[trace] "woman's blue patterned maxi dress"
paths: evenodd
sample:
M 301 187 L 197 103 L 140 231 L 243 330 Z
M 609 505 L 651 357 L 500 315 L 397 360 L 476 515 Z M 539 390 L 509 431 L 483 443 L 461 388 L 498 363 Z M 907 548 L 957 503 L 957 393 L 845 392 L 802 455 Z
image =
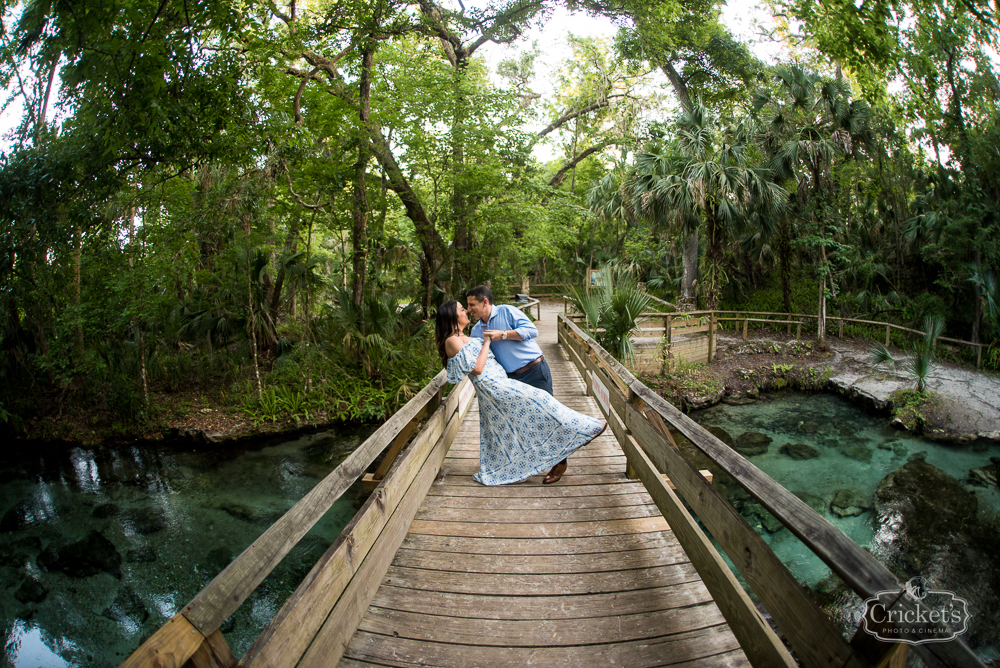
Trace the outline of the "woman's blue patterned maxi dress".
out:
M 480 447 L 480 471 L 472 477 L 483 485 L 497 485 L 514 483 L 546 471 L 597 436 L 603 429 L 604 423 L 566 407 L 546 392 L 509 378 L 491 351 L 483 373 L 478 376 L 471 374 L 483 344 L 482 339 L 471 339 L 447 364 L 447 380 L 455 385 L 469 374 L 479 397 L 481 442 Z

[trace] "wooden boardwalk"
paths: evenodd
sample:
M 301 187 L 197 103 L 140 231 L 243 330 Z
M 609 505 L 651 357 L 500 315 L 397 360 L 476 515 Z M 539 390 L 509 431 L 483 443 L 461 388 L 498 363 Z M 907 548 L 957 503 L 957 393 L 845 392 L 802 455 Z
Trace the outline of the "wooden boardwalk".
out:
M 625 477 L 626 459 L 610 430 L 570 458 L 570 468 L 558 484 L 543 487 L 540 475 L 516 485 L 484 488 L 470 477 L 478 469 L 479 413 L 474 401 L 442 467 L 347 648 L 341 666 L 623 666 L 627 667 L 669 665 L 731 666 L 750 665 L 706 587 L 642 484 Z M 575 367 L 556 341 L 556 306 L 548 306 L 539 322 L 540 344 L 552 370 L 556 398 L 575 409 L 601 419 L 601 414 Z

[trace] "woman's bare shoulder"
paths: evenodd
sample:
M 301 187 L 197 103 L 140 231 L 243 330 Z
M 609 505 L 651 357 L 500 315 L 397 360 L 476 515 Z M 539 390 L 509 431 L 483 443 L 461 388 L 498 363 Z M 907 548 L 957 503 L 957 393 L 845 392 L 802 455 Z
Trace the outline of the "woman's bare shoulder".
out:
M 468 338 L 456 335 L 448 338 L 445 342 L 445 351 L 448 357 L 451 358 L 455 356 L 469 340 Z

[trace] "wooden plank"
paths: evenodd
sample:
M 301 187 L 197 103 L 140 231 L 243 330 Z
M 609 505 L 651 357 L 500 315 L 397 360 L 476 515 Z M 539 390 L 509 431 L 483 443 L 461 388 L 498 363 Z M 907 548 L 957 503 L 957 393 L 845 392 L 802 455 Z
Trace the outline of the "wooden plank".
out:
M 138 648 L 122 663 L 120 668 L 146 668 L 154 666 L 158 668 L 181 668 L 203 645 L 205 638 L 182 614 L 177 613 Z
M 570 470 L 576 475 L 614 474 L 620 472 L 620 466 L 616 464 L 591 464 L 583 460 L 576 462 L 569 460 L 566 476 L 570 474 Z M 480 464 L 479 460 L 460 458 L 447 460 L 442 467 L 442 473 L 447 476 L 454 475 L 466 475 L 470 476 L 480 470 Z M 542 474 L 547 473 L 547 469 Z
M 639 483 L 627 480 L 623 476 L 611 483 L 582 485 L 562 485 L 562 481 L 555 485 L 526 484 L 510 485 L 499 487 L 467 484 L 455 485 L 446 480 L 436 482 L 427 495 L 442 496 L 491 497 L 506 496 L 522 498 L 576 497 L 597 494 L 626 494 L 644 492 L 643 486 Z
M 403 539 L 425 493 L 435 477 L 459 426 L 461 416 L 455 415 L 422 466 L 387 524 L 348 586 L 299 663 L 300 668 L 308 668 L 312 666 L 329 666 L 338 662 L 372 598 L 395 553 Z
M 642 518 L 593 522 L 584 521 L 547 524 L 496 524 L 472 522 L 441 522 L 414 520 L 409 530 L 413 533 L 449 536 L 478 536 L 498 538 L 552 538 L 613 535 L 627 533 L 638 533 L 669 530 L 667 523 L 661 516 Z
M 671 531 L 635 534 L 623 534 L 553 539 L 507 539 L 408 534 L 402 545 L 403 548 L 477 555 L 558 555 L 589 554 L 640 549 L 669 549 L 678 542 Z
M 646 505 L 621 506 L 554 510 L 550 509 L 527 510 L 521 509 L 479 509 L 473 514 L 466 509 L 448 508 L 422 508 L 416 517 L 416 521 L 453 522 L 469 522 L 499 524 L 545 524 L 575 522 L 585 522 L 632 519 L 660 516 L 660 511 L 651 503 Z
M 447 404 L 436 411 L 421 432 L 336 540 L 311 570 L 244 656 L 241 663 L 248 668 L 293 666 L 306 649 L 329 612 L 347 586 L 401 502 L 415 475 L 421 470 L 433 449 L 438 447 L 444 431 L 442 424 L 449 409 Z M 453 416 L 451 423 L 457 428 L 459 416 Z
M 711 532 L 760 599 L 801 659 L 809 665 L 855 665 L 850 647 L 826 615 L 818 609 L 795 579 L 764 541 L 714 487 L 705 481 L 683 455 L 669 444 L 664 436 L 655 430 L 636 408 L 631 407 L 626 419 L 637 439 L 642 445 L 642 458 L 649 452 L 665 463 L 668 473 L 693 511 Z M 715 597 L 721 595 L 710 587 Z
M 514 638 L 518 645 L 529 647 L 553 647 L 592 644 L 596 642 L 609 643 L 654 638 L 718 626 L 726 621 L 716 605 L 710 603 L 688 607 L 608 617 L 573 619 L 503 620 L 471 620 L 452 616 L 430 615 L 371 607 L 359 627 L 360 631 L 386 636 L 416 640 L 445 642 L 482 647 L 508 647 Z
M 700 579 L 666 586 L 619 592 L 584 594 L 571 596 L 543 595 L 513 597 L 416 590 L 383 584 L 372 601 L 372 606 L 438 615 L 444 610 L 450 615 L 473 619 L 508 619 L 512 620 L 567 619 L 614 617 L 620 614 L 634 614 L 702 604 L 712 601 L 711 595 Z
M 630 591 L 666 586 L 698 580 L 699 576 L 694 566 L 688 562 L 651 568 L 625 570 L 594 574 L 507 574 L 451 573 L 393 566 L 386 572 L 384 584 L 416 590 L 458 593 L 507 596 L 534 596 L 542 592 L 559 592 L 561 596 Z
M 677 409 L 637 381 L 632 389 L 668 423 L 682 433 L 733 478 L 819 557 L 860 596 L 869 597 L 882 590 L 899 590 L 901 586 L 885 566 L 803 502 Z M 959 638 L 949 642 L 917 645 L 914 649 L 930 665 L 964 666 L 982 666 L 981 660 Z M 720 542 L 722 537 L 708 524 L 705 516 L 696 508 L 688 490 L 684 490 L 683 496 Z M 736 555 L 723 545 L 729 557 L 746 566 L 746 560 L 741 558 L 743 546 L 738 546 Z M 715 526 L 729 528 L 731 518 Z M 774 614 L 773 607 L 765 602 L 765 606 Z M 759 562 L 754 561 L 754 570 L 759 569 Z M 707 486 L 711 493 L 717 494 L 712 486 Z M 901 605 L 909 605 L 902 596 Z M 773 584 L 766 584 L 765 589 L 771 588 Z
M 577 485 L 589 485 L 612 483 L 620 483 L 627 480 L 623 474 L 576 474 L 570 469 L 557 484 L 562 487 Z M 482 487 L 482 484 L 474 480 L 471 476 L 451 475 L 444 480 L 450 486 Z M 541 481 L 544 476 L 543 472 L 524 481 L 510 485 L 501 486 L 507 488 L 514 486 L 537 486 L 543 489 L 550 488 L 549 484 L 543 487 Z
M 359 632 L 351 644 L 349 658 L 374 661 L 383 665 L 404 667 L 432 665 L 447 668 L 465 668 L 472 666 L 505 668 L 528 665 L 549 666 L 650 666 L 669 665 L 738 650 L 738 644 L 727 627 L 722 625 L 707 629 L 637 641 L 568 647 L 480 647 L 419 641 Z
M 441 508 L 470 509 L 543 510 L 553 511 L 573 509 L 604 508 L 648 504 L 653 502 L 646 493 L 633 493 L 580 497 L 512 497 L 508 498 L 484 497 L 463 497 L 429 496 L 425 498 L 422 509 Z
M 478 555 L 420 550 L 402 548 L 397 552 L 394 565 L 404 567 L 463 572 L 494 573 L 589 573 L 646 568 L 685 562 L 690 560 L 678 543 L 668 548 L 656 548 L 576 555 Z
M 640 478 L 664 515 L 669 519 L 674 531 L 721 610 L 744 651 L 753 664 L 764 666 L 787 666 L 794 668 L 797 664 L 751 601 L 741 585 L 677 496 L 665 482 L 651 460 L 633 438 L 629 437 L 624 445 Z M 685 474 L 677 468 L 670 468 L 671 474 L 682 478 Z M 808 666 L 810 656 L 802 655 Z
M 205 636 L 211 634 L 232 614 L 354 481 L 362 475 L 376 456 L 380 454 L 405 425 L 429 402 L 447 382 L 443 370 L 398 412 L 391 417 L 359 447 L 346 458 L 344 462 L 319 483 L 230 564 L 183 609 L 184 616 Z
M 202 644 L 186 665 L 192 668 L 233 668 L 238 663 L 220 630 L 215 630 Z

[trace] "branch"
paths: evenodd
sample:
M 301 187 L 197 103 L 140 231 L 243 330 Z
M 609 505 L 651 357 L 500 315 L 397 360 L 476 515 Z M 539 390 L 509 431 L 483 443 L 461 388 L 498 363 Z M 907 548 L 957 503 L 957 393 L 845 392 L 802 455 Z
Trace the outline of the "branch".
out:
M 295 120 L 296 124 L 301 125 L 303 122 L 303 118 L 300 112 L 301 97 L 308 82 L 311 79 L 319 72 L 318 68 L 314 68 L 307 76 L 303 77 L 294 99 L 293 107 Z
M 294 191 L 290 173 L 286 168 L 286 179 L 287 177 L 289 191 L 298 203 L 305 208 L 311 210 L 318 210 L 326 207 L 333 203 L 333 199 L 324 204 L 318 204 L 312 205 L 304 202 L 300 196 Z
M 568 111 L 554 121 L 548 126 L 535 135 L 540 138 L 559 128 L 567 122 L 592 111 L 609 106 L 611 98 L 624 97 L 624 93 L 607 97 L 603 100 L 600 100 L 580 109 Z
M 553 188 L 559 187 L 564 180 L 567 173 L 580 162 L 591 155 L 614 143 L 610 141 L 606 141 L 587 149 L 572 159 L 561 169 L 553 177 L 547 185 Z

